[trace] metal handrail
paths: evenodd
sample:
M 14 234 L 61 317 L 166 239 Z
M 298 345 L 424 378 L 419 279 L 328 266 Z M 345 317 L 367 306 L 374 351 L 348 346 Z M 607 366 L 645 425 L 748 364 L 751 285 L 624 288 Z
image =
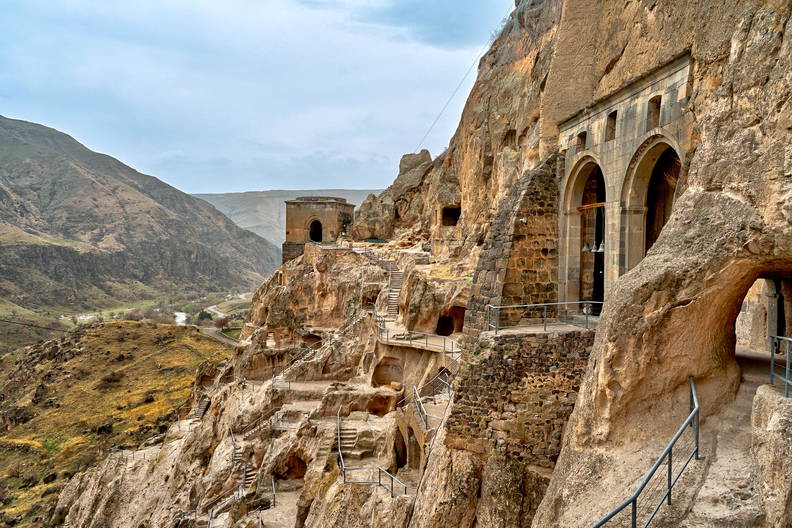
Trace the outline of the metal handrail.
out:
M 336 426 L 337 445 L 338 455 L 338 463 L 344 484 L 353 484 L 376 485 L 381 486 L 390 492 L 392 498 L 396 496 L 395 492 L 399 489 L 394 486 L 396 482 L 404 489 L 404 495 L 408 495 L 410 489 L 417 489 L 416 486 L 407 485 L 385 469 L 378 466 L 363 466 L 347 467 L 344 461 L 341 444 L 341 405 L 337 411 Z M 377 471 L 377 481 L 369 480 L 352 481 L 347 479 L 347 472 L 364 471 Z M 382 483 L 382 474 L 387 475 L 390 479 L 390 488 Z
M 647 528 L 665 502 L 671 506 L 672 498 L 672 489 L 692 459 L 699 459 L 700 445 L 699 439 L 700 421 L 700 407 L 693 376 L 690 376 L 690 412 L 672 439 L 644 478 L 636 491 L 626 500 L 592 527 L 597 528 L 602 527 L 617 515 L 629 507 L 631 508 L 631 528 L 638 528 L 638 501 L 641 494 L 664 461 L 667 459 L 667 486 L 666 491 L 651 512 L 647 520 L 639 526 Z M 688 427 L 692 427 L 694 438 L 694 447 L 674 477 L 673 470 L 673 448 L 679 439 Z
M 412 346 L 414 343 L 421 344 L 422 339 L 424 341 L 423 345 L 425 349 L 436 349 L 440 350 L 444 353 L 452 355 L 457 355 L 461 353 L 461 349 L 458 343 L 454 340 L 446 336 L 442 336 L 438 334 L 432 334 L 405 329 L 403 333 L 407 334 L 407 339 L 392 339 L 384 317 L 375 312 L 375 316 L 377 321 L 378 335 L 378 339 L 383 342 L 401 344 L 408 343 Z M 443 344 L 441 345 L 429 342 L 429 338 L 443 338 Z M 414 334 L 422 337 L 414 338 Z
M 770 385 L 774 385 L 777 377 L 783 384 L 785 397 L 790 397 L 790 386 L 792 386 L 792 376 L 791 371 L 792 363 L 792 337 L 780 336 L 772 336 L 770 346 L 771 353 L 770 364 Z M 781 350 L 782 343 L 786 344 L 785 365 L 778 365 L 776 362 L 776 357 Z M 781 366 L 784 370 L 784 375 L 777 373 L 775 368 Z
M 574 306 L 582 305 L 585 318 L 585 328 L 589 329 L 589 319 L 593 314 L 591 308 L 595 305 L 603 305 L 604 303 L 600 301 L 570 301 L 566 302 L 558 302 L 514 305 L 493 305 L 489 304 L 485 306 L 486 316 L 486 324 L 489 329 L 494 329 L 496 334 L 500 329 L 517 328 L 524 327 L 533 325 L 500 325 L 500 312 L 504 309 L 518 309 L 539 308 L 543 309 L 542 323 L 545 331 L 547 330 L 548 319 L 548 308 L 551 307 L 575 305 Z M 492 313 L 495 312 L 494 323 Z M 558 311 L 555 316 L 558 318 Z
M 443 366 L 443 370 L 421 386 L 417 390 L 419 396 L 429 396 L 435 394 L 424 394 L 427 388 L 439 382 L 448 389 L 450 394 L 450 383 L 453 377 L 454 377 L 459 366 L 459 357 L 447 365 Z M 412 401 L 409 395 L 401 399 L 396 405 L 397 408 L 402 407 L 412 402 Z M 442 379 L 447 376 L 446 380 Z

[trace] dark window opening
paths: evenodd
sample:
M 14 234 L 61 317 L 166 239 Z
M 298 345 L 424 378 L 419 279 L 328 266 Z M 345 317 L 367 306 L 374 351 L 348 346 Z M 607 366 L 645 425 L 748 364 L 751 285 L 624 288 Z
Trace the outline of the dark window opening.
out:
M 605 141 L 610 141 L 615 139 L 616 135 L 617 111 L 612 111 L 607 117 L 605 135 Z
M 587 131 L 582 131 L 577 136 L 577 141 L 576 146 L 577 152 L 581 152 L 586 150 L 587 142 Z
M 660 95 L 653 97 L 649 100 L 647 108 L 647 131 L 651 130 L 660 126 L 661 110 L 662 102 L 662 98 Z
M 461 206 L 455 206 L 453 207 L 444 207 L 442 211 L 442 226 L 456 226 L 461 216 Z
M 316 242 L 322 242 L 323 238 L 323 230 L 321 222 L 319 220 L 315 220 L 310 224 L 309 233 L 309 237 L 311 241 Z

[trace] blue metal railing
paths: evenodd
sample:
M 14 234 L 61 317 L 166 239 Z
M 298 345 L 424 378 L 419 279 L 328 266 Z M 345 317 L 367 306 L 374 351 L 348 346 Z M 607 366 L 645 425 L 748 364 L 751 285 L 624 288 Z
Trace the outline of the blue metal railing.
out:
M 525 313 L 534 312 L 530 319 L 541 319 L 545 331 L 549 322 L 564 321 L 577 324 L 571 315 L 583 315 L 585 328 L 589 329 L 590 317 L 596 317 L 599 312 L 595 313 L 595 308 L 601 309 L 603 302 L 597 301 L 572 301 L 570 302 L 561 302 L 515 305 L 486 305 L 486 321 L 488 329 L 494 329 L 496 333 L 502 329 L 525 327 L 534 325 L 529 324 L 521 325 L 509 325 L 501 324 L 501 312 L 505 310 L 519 310 Z M 581 307 L 581 314 L 569 314 L 569 307 Z
M 693 377 L 690 376 L 690 412 L 670 442 L 644 478 L 636 491 L 629 498 L 594 525 L 594 528 L 602 527 L 619 514 L 629 509 L 631 528 L 647 528 L 665 502 L 670 506 L 672 502 L 672 490 L 691 460 L 699 458 L 700 407 Z M 682 436 L 689 430 L 692 434 L 692 445 L 691 450 L 687 455 L 683 452 L 683 461 L 675 474 L 673 465 L 674 455 L 674 448 Z M 652 493 L 663 488 L 657 488 L 656 483 L 648 485 L 665 461 L 667 468 L 665 482 L 665 491 L 656 503 L 652 502 Z M 648 505 L 648 509 L 639 516 L 639 506 Z
M 791 364 L 792 352 L 792 338 L 783 336 L 771 336 L 770 385 L 774 385 L 776 379 L 780 380 L 783 385 L 784 397 L 790 397 L 790 386 L 792 386 Z M 781 365 L 776 362 L 780 356 L 783 362 Z M 783 375 L 776 370 L 779 368 L 783 371 Z

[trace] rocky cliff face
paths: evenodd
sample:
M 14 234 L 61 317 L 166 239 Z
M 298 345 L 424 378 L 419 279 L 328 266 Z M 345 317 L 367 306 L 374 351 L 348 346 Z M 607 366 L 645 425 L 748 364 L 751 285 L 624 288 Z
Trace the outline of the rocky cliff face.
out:
M 238 227 L 208 204 L 181 192 L 152 177 L 141 174 L 110 157 L 92 152 L 67 135 L 35 124 L 0 117 L 0 295 L 28 309 L 51 305 L 94 308 L 158 291 L 178 291 L 185 288 L 201 291 L 216 291 L 253 286 L 276 267 L 278 252 L 269 242 Z
M 102 503 L 107 519 L 121 511 L 138 521 L 173 522 L 179 509 L 197 508 L 201 516 L 235 489 L 240 479 L 236 444 L 227 431 L 244 435 L 250 426 L 311 401 L 298 425 L 286 435 L 261 426 L 241 447 L 248 464 L 258 468 L 257 485 L 223 506 L 222 526 L 252 526 L 251 509 L 267 495 L 266 475 L 275 475 L 292 491 L 290 517 L 271 511 L 274 526 L 400 526 L 418 528 L 582 527 L 591 525 L 630 494 L 689 410 L 688 377 L 694 376 L 702 406 L 702 449 L 694 471 L 681 478 L 674 504 L 657 519 L 658 526 L 788 526 L 790 517 L 788 441 L 789 404 L 748 367 L 734 359 L 734 327 L 743 297 L 757 278 L 792 279 L 792 136 L 790 3 L 735 0 L 726 3 L 667 1 L 522 0 L 484 60 L 461 123 L 448 151 L 433 160 L 427 152 L 405 156 L 393 187 L 364 203 L 354 225 L 355 237 L 391 239 L 368 252 L 307 247 L 305 255 L 287 265 L 258 291 L 232 368 L 198 377 L 194 399 L 210 395 L 214 412 L 188 433 L 171 432 L 160 447 L 168 455 L 122 479 L 106 468 L 79 477 L 60 497 L 60 509 L 75 526 L 99 526 L 84 514 L 89 505 Z M 573 331 L 483 333 L 484 303 L 553 291 L 555 226 L 547 218 L 565 213 L 557 207 L 558 122 L 686 52 L 693 64 L 686 112 L 690 113 L 692 143 L 671 217 L 645 259 L 612 286 L 596 333 Z M 466 303 L 478 326 L 470 330 L 448 402 L 446 388 L 430 392 L 438 422 L 421 421 L 417 405 L 396 406 L 411 385 L 424 389 L 438 372 L 438 348 L 412 343 L 411 329 L 431 332 L 435 318 Z M 363 467 L 379 466 L 407 485 L 400 494 L 378 486 L 345 484 L 332 451 L 334 411 L 336 442 L 347 446 Z M 375 321 L 360 310 L 371 302 L 383 313 L 396 297 L 399 310 L 394 322 Z M 490 288 L 504 268 L 538 272 L 537 261 L 543 272 L 535 279 L 507 275 L 503 294 Z M 390 292 L 382 260 L 394 261 L 405 276 L 400 292 Z M 172 482 L 136 495 L 137 506 L 113 504 L 112 496 L 127 496 L 151 481 Z M 299 383 L 283 391 L 270 377 L 297 358 L 284 377 Z M 399 326 L 407 343 L 392 344 L 377 325 Z M 358 477 L 370 483 L 384 476 L 379 472 Z M 242 378 L 263 388 L 246 393 Z M 97 477 L 108 483 L 90 487 Z
M 478 78 L 467 102 L 458 128 L 447 150 L 432 160 L 427 151 L 405 156 L 400 165 L 399 174 L 392 186 L 375 199 L 370 197 L 361 207 L 354 229 L 356 237 L 390 239 L 396 236 L 431 240 L 436 254 L 448 257 L 464 257 L 483 243 L 500 198 L 523 173 L 539 163 L 542 114 L 541 107 L 556 46 L 556 35 L 562 4 L 559 0 L 520 1 L 490 49 L 480 61 Z M 443 225 L 443 208 L 461 207 L 461 213 L 455 226 Z

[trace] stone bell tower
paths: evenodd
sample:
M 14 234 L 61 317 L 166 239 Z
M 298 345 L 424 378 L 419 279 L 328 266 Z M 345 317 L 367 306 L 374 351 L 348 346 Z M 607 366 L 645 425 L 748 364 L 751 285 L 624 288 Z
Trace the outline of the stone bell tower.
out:
M 302 255 L 306 243 L 326 244 L 335 242 L 340 234 L 345 233 L 354 218 L 354 204 L 348 203 L 344 198 L 310 196 L 286 201 L 286 240 L 282 246 L 282 263 L 286 262 Z

